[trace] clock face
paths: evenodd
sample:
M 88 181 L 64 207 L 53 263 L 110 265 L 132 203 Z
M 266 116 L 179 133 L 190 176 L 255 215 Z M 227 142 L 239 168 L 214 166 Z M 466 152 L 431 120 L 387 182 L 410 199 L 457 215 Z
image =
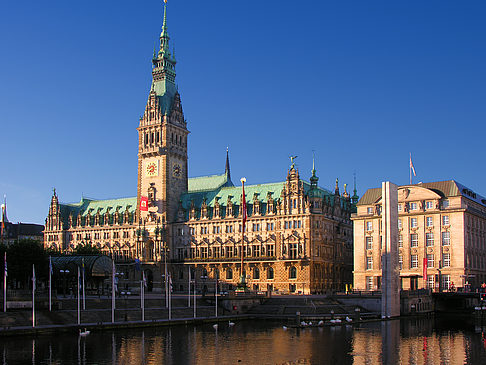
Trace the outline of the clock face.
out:
M 174 164 L 173 167 L 173 176 L 176 177 L 180 177 L 182 173 L 182 170 L 180 165 L 178 164 Z
M 151 162 L 147 163 L 145 172 L 147 177 L 159 176 L 158 175 L 158 163 L 154 161 L 155 162 Z

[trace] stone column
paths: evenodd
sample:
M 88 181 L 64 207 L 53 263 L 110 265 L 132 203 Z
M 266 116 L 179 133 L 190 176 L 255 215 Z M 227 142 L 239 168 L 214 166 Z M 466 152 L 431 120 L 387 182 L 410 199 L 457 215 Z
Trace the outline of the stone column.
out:
M 399 280 L 398 257 L 398 200 L 397 185 L 389 182 L 382 182 L 382 264 L 382 318 L 396 317 L 400 315 L 400 297 Z

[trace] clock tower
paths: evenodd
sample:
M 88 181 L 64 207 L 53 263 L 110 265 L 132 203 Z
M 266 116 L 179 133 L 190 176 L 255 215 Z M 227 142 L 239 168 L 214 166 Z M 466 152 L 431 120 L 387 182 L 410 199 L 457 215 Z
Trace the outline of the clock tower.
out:
M 176 62 L 174 54 L 169 48 L 169 37 L 167 29 L 167 5 L 164 3 L 164 14 L 162 30 L 160 36 L 160 44 L 158 52 L 154 49 L 152 72 L 153 79 L 144 113 L 140 120 L 138 131 L 139 140 L 138 159 L 137 210 L 137 217 L 145 218 L 149 222 L 154 222 L 158 219 L 169 223 L 175 220 L 179 200 L 182 193 L 187 192 L 187 137 L 189 133 L 183 113 L 180 96 L 175 83 L 176 74 L 175 69 Z M 140 210 L 141 199 L 143 204 L 148 200 L 148 210 Z

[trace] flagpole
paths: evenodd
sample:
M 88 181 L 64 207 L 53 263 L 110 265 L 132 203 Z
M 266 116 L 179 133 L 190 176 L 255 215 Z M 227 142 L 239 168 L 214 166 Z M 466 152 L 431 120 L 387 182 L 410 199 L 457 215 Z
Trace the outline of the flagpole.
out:
M 242 237 L 241 254 L 241 270 L 240 277 L 239 290 L 245 291 L 246 287 L 246 279 L 244 273 L 244 258 L 245 248 L 244 235 L 246 219 L 247 219 L 246 214 L 247 214 L 246 209 L 246 200 L 244 188 L 244 183 L 246 182 L 246 178 L 242 177 L 240 180 L 242 184 L 242 202 L 241 206 L 242 212 L 242 234 L 241 239 Z
M 170 276 L 169 277 L 170 281 L 169 282 L 168 302 L 168 316 L 169 322 L 171 319 L 171 294 L 172 280 Z
M 140 282 L 140 291 L 141 295 L 140 296 L 141 302 L 140 306 L 141 304 L 142 320 L 143 323 L 144 319 L 144 297 L 143 299 L 144 294 L 143 281 L 142 279 Z
M 215 295 L 215 316 L 218 317 L 218 279 L 216 278 Z
M 77 276 L 77 323 L 79 326 L 80 322 L 80 269 L 78 265 Z
M 32 326 L 34 329 L 35 325 L 35 298 L 36 282 L 35 271 L 35 267 L 33 263 L 32 267 L 33 271 L 32 284 L 33 284 L 32 291 Z
M 196 280 L 194 277 L 194 290 L 193 288 L 194 296 L 193 302 L 194 308 L 194 318 L 196 318 Z
M 113 260 L 112 262 L 112 323 L 116 322 L 115 321 L 115 264 Z
M 409 170 L 410 176 L 410 185 L 412 185 L 412 166 L 411 151 L 410 153 L 410 159 L 409 168 L 410 172 Z
M 49 311 L 52 311 L 52 265 L 51 256 L 49 256 Z
M 5 251 L 4 260 L 4 298 L 4 312 L 6 312 L 7 308 L 7 262 L 6 253 Z
M 191 270 L 189 265 L 188 268 L 188 277 L 189 279 L 188 284 L 189 282 L 188 289 L 188 306 L 190 309 L 191 303 Z
M 84 256 L 82 259 L 82 287 L 83 305 L 83 310 L 86 310 L 85 290 L 85 269 Z

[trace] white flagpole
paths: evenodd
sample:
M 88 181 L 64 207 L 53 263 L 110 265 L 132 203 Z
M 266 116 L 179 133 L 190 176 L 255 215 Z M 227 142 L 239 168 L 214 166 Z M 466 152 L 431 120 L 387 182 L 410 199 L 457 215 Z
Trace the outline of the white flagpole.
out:
M 36 282 L 35 271 L 35 267 L 33 263 L 32 267 L 33 271 L 32 284 L 33 282 L 32 293 L 32 326 L 35 327 L 35 298 Z
M 51 256 L 49 256 L 49 311 L 52 311 L 52 265 Z
M 191 303 L 191 270 L 189 265 L 188 268 L 188 277 L 189 279 L 188 284 L 189 282 L 188 289 L 188 306 L 190 309 Z
M 194 307 L 194 318 L 196 318 L 196 281 L 194 277 L 194 289 L 193 287 L 194 297 L 193 301 Z
M 218 280 L 216 277 L 215 294 L 215 316 L 218 317 Z
M 83 310 L 86 310 L 85 292 L 85 269 L 84 256 L 82 259 L 82 287 L 83 305 Z
M 115 321 L 115 264 L 113 260 L 112 265 L 112 323 L 116 322 Z
M 78 265 L 77 276 L 77 323 L 79 326 L 80 322 L 80 269 Z
M 141 280 L 140 283 L 140 293 L 141 305 L 142 317 L 142 321 L 144 321 L 144 291 L 143 280 Z
M 169 273 L 169 284 L 168 301 L 168 319 L 171 320 L 171 294 L 172 280 Z
M 410 153 L 409 167 L 410 173 L 409 171 L 410 175 L 410 185 L 412 185 L 412 164 L 411 155 L 411 151 Z
M 7 262 L 6 253 L 5 251 L 4 260 L 4 298 L 4 312 L 6 312 L 7 308 Z

